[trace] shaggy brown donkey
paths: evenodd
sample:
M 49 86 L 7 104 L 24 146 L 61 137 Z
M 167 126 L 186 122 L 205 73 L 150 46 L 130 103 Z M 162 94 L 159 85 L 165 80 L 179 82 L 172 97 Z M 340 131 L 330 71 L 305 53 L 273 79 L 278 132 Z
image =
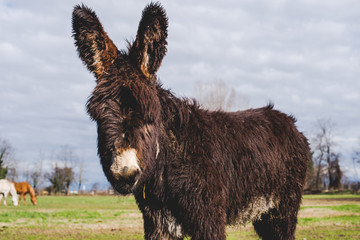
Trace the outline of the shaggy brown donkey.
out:
M 158 4 L 152 3 L 144 9 L 135 40 L 126 51 L 118 50 L 104 30 L 95 13 L 85 6 L 76 6 L 73 13 L 73 34 L 79 55 L 89 70 L 95 74 L 97 85 L 88 101 L 87 108 L 91 118 L 97 122 L 98 142 L 98 151 L 105 175 L 118 192 L 125 194 L 133 193 L 139 207 L 143 214 L 145 234 L 145 239 L 181 239 L 185 236 L 189 236 L 193 239 L 226 239 L 225 226 L 229 224 L 252 222 L 257 233 L 264 239 L 293 239 L 309 155 L 307 139 L 296 129 L 294 118 L 275 110 L 270 105 L 263 108 L 235 112 L 209 111 L 201 108 L 194 102 L 176 97 L 169 91 L 162 88 L 155 75 L 166 52 L 168 22 L 164 9 Z

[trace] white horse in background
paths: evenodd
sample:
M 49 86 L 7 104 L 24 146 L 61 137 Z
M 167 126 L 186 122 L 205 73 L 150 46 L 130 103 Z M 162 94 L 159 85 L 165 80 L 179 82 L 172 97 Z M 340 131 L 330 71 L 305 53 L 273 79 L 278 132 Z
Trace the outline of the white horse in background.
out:
M 6 200 L 9 193 L 10 193 L 12 197 L 12 201 L 15 207 L 16 206 L 18 205 L 18 198 L 17 193 L 15 187 L 13 183 L 5 179 L 0 179 L 0 203 L 3 196 L 4 196 L 4 205 L 8 205 L 7 204 Z

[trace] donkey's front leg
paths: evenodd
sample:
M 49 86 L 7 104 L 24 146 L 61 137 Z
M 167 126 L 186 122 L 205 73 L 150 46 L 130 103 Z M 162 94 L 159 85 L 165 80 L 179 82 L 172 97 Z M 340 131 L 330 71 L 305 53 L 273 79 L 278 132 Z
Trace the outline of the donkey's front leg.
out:
M 143 213 L 144 225 L 145 239 L 148 240 L 162 239 L 167 240 L 182 240 L 183 236 L 182 227 L 177 223 L 175 218 L 173 217 L 168 209 L 158 209 L 156 210 L 150 210 Z
M 192 240 L 225 240 L 226 238 L 225 224 L 226 224 L 225 218 L 223 214 L 218 215 L 221 210 L 219 207 L 219 211 L 215 211 L 209 210 L 206 206 L 201 209 L 204 211 L 199 212 L 193 211 L 196 219 L 192 219 L 187 221 L 191 222 L 189 232 L 189 236 L 190 234 Z

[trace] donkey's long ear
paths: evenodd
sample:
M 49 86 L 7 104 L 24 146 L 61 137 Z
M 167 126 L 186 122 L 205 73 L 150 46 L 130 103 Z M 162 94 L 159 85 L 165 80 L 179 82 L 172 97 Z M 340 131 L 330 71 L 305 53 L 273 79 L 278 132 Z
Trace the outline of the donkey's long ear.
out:
M 99 78 L 107 69 L 116 57 L 118 51 L 115 45 L 105 32 L 102 26 L 95 13 L 90 9 L 84 5 L 79 5 L 74 8 L 72 18 L 73 36 L 75 40 L 75 44 L 77 47 L 78 52 L 80 57 L 84 63 L 90 71 L 94 72 L 96 78 Z
M 142 18 L 139 24 L 136 40 L 130 48 L 129 51 L 129 55 L 131 59 L 139 68 L 146 77 L 149 78 L 156 73 L 161 64 L 162 60 L 166 53 L 167 49 L 166 47 L 167 43 L 166 39 L 167 35 L 168 20 L 165 11 L 159 3 L 151 3 L 144 9 L 142 14 Z

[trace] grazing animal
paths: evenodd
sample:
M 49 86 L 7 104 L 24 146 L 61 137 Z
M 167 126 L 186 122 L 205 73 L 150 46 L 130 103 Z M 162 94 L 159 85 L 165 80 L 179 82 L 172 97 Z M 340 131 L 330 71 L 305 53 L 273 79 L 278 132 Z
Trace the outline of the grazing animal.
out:
M 33 188 L 29 183 L 25 182 L 18 182 L 20 183 L 13 182 L 17 193 L 18 194 L 20 195 L 19 204 L 20 204 L 22 197 L 24 201 L 24 205 L 27 205 L 26 200 L 26 194 L 30 194 L 31 199 L 31 203 L 32 201 L 33 205 L 37 205 L 37 198 L 35 192 Z
M 6 207 L 7 203 L 6 200 L 9 193 L 10 193 L 12 197 L 12 201 L 15 207 L 16 206 L 18 205 L 18 197 L 13 183 L 12 182 L 5 179 L 0 179 L 0 203 L 2 198 L 4 195 L 4 201 L 3 203 Z
M 163 88 L 157 79 L 156 73 L 166 53 L 168 20 L 164 10 L 159 3 L 150 3 L 143 11 L 136 38 L 129 46 L 127 50 L 118 50 L 103 28 L 95 13 L 83 4 L 75 7 L 72 15 L 73 35 L 79 56 L 90 71 L 94 73 L 97 84 L 87 103 L 87 110 L 92 119 L 97 122 L 98 144 L 98 152 L 105 175 L 114 188 L 121 194 L 133 193 L 143 215 L 145 239 L 183 239 L 186 235 L 194 239 L 214 239 L 221 240 L 226 238 L 225 225 L 252 222 L 258 235 L 263 239 L 289 240 L 294 238 L 298 212 L 301 200 L 309 154 L 308 140 L 296 128 L 294 118 L 276 110 L 271 105 L 261 108 L 235 112 L 209 111 L 198 106 L 195 101 L 175 97 L 172 92 Z

